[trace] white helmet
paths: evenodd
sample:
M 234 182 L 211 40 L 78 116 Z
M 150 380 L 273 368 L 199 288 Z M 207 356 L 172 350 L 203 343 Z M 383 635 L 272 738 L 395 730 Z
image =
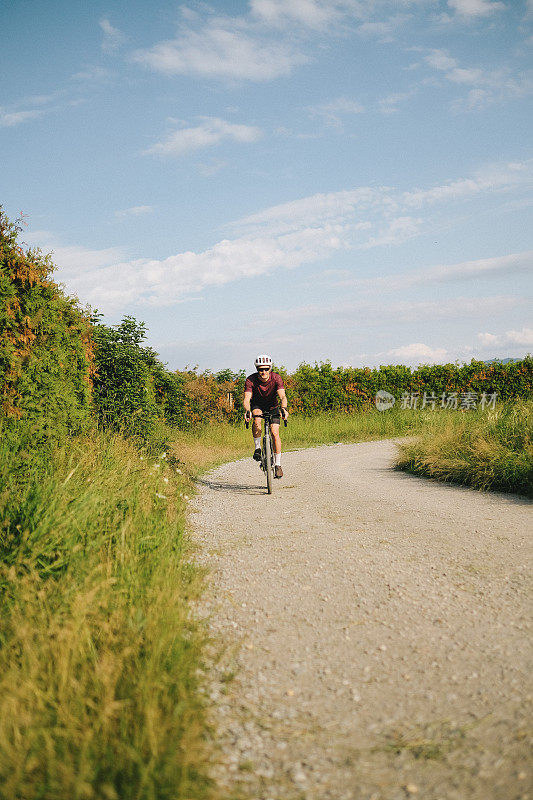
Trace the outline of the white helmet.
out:
M 262 366 L 266 366 L 271 367 L 272 365 L 272 360 L 270 356 L 266 355 L 260 355 L 256 358 L 254 363 L 256 367 Z

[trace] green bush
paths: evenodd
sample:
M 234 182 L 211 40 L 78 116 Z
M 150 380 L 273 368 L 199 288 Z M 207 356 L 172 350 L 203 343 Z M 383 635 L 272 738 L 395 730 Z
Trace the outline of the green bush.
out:
M 54 439 L 60 442 L 65 436 L 85 430 L 90 421 L 92 364 L 93 354 L 89 320 L 80 309 L 76 300 L 65 296 L 57 284 L 50 279 L 53 267 L 49 256 L 43 256 L 39 250 L 25 249 L 16 242 L 21 230 L 20 224 L 11 223 L 0 208 L 0 395 L 3 414 L 12 423 L 22 417 L 36 439 Z
M 112 327 L 99 323 L 94 326 L 92 335 L 95 343 L 94 405 L 98 420 L 105 427 L 147 439 L 151 437 L 158 421 L 163 421 L 171 425 L 180 426 L 185 425 L 185 412 L 186 396 L 183 390 L 183 380 L 179 375 L 169 372 L 158 359 L 156 353 L 150 348 L 141 345 L 146 336 L 145 324 L 127 315 L 119 325 Z

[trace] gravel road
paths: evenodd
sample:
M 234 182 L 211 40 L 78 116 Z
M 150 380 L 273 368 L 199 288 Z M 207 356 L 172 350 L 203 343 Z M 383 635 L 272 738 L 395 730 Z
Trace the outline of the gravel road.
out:
M 275 482 L 274 495 L 266 496 L 262 472 L 251 458 L 222 466 L 203 479 L 190 520 L 194 539 L 201 545 L 197 559 L 211 568 L 210 590 L 197 613 L 206 616 L 222 652 L 212 668 L 211 698 L 221 761 L 212 769 L 225 796 L 272 800 L 401 800 L 411 797 L 427 800 L 533 800 L 531 717 L 532 699 L 530 629 L 531 502 L 521 497 L 472 490 L 421 479 L 393 470 L 396 443 L 392 440 L 315 448 L 283 454 L 284 478 Z

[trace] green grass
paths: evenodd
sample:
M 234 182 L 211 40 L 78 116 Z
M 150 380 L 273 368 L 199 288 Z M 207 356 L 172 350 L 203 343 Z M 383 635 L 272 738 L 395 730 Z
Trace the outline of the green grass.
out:
M 190 617 L 190 601 L 199 595 L 203 583 L 184 552 L 184 493 L 189 485 L 160 459 L 141 458 L 139 451 L 118 435 L 91 434 L 55 451 L 49 460 L 32 460 L 23 446 L 17 453 L 12 437 L 3 438 L 0 473 L 7 490 L 0 497 L 0 517 L 3 534 L 0 573 L 3 607 L 0 622 L 0 787 L 3 800 L 82 800 L 128 800 L 203 799 L 214 796 L 207 775 L 208 752 L 206 715 L 199 675 L 205 634 Z
M 282 447 L 284 451 L 340 442 L 354 442 L 405 436 L 420 431 L 431 412 L 395 409 L 387 412 L 374 411 L 357 413 L 323 413 L 314 417 L 290 416 L 288 426 L 281 426 Z M 204 424 L 194 430 L 178 432 L 173 438 L 170 447 L 172 452 L 192 474 L 196 475 L 221 463 L 250 455 L 253 448 L 251 431 L 245 429 L 244 424 L 236 425 L 222 423 Z
M 465 484 L 480 489 L 493 489 L 533 496 L 533 401 L 508 402 L 491 410 L 464 413 L 452 412 L 428 419 L 427 426 L 414 440 L 401 445 L 401 455 L 398 463 L 399 467 L 415 474 Z
M 217 795 L 207 776 L 212 754 L 201 668 L 206 640 L 205 631 L 192 618 L 189 607 L 202 591 L 202 575 L 192 566 L 183 532 L 187 493 L 192 492 L 190 479 L 216 464 L 251 454 L 251 433 L 242 426 L 215 424 L 173 435 L 167 458 L 155 457 L 169 431 L 162 430 L 144 455 L 122 436 L 97 433 L 72 439 L 63 448 L 37 440 L 31 431 L 0 430 L 0 585 L 3 606 L 0 621 L 0 787 L 4 800 L 167 800 L 209 800 Z M 311 418 L 292 416 L 282 435 L 284 450 L 334 443 L 411 436 L 402 446 L 401 466 L 422 475 L 463 482 L 481 488 L 502 488 L 531 494 L 533 402 L 520 402 L 486 412 L 376 411 L 358 414 L 324 414 Z

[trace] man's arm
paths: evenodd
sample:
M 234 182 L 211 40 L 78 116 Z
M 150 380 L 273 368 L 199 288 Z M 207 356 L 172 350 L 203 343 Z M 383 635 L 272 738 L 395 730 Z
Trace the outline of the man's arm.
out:
M 276 391 L 280 400 L 281 410 L 282 408 L 284 418 L 288 417 L 288 412 L 287 407 L 288 403 L 286 395 L 284 388 L 280 388 Z
M 243 401 L 243 406 L 247 417 L 250 415 L 251 411 L 251 404 L 252 392 L 250 391 L 245 391 Z

